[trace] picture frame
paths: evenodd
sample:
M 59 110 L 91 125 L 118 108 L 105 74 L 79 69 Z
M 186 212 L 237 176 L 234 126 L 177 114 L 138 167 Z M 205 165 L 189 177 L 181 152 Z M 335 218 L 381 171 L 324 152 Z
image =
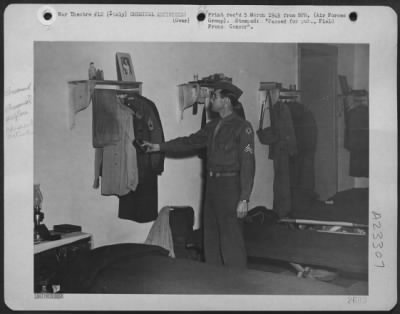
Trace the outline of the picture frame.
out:
M 134 70 L 130 54 L 128 53 L 117 52 L 116 55 L 117 76 L 118 81 L 136 81 Z

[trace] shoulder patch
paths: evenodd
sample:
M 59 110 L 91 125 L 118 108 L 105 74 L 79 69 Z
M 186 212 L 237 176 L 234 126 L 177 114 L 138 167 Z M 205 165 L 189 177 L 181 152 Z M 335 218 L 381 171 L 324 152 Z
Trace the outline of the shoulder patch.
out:
M 249 143 L 244 149 L 245 154 L 246 153 L 253 154 L 253 149 Z
M 149 118 L 148 121 L 148 127 L 150 131 L 153 131 L 154 130 L 154 126 L 153 122 L 151 118 Z
M 251 133 L 252 135 L 252 129 L 249 127 L 248 126 L 245 130 L 246 134 L 250 135 Z

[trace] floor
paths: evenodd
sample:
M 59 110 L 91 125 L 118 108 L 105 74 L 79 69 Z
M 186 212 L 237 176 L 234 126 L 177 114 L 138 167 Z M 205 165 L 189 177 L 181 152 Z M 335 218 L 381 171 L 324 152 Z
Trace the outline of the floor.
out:
M 306 276 L 307 279 L 312 280 L 319 280 L 343 287 L 349 290 L 349 294 L 358 295 L 364 295 L 368 294 L 368 281 L 367 274 L 363 275 L 352 273 L 345 273 L 330 269 L 322 269 L 318 267 L 311 267 L 312 270 L 310 274 L 315 276 Z M 248 268 L 263 271 L 277 273 L 283 273 L 294 276 L 298 274 L 295 268 L 291 265 L 289 263 L 270 259 L 249 257 L 248 262 Z M 203 260 L 199 255 L 197 260 Z M 198 235 L 200 240 L 200 232 Z
M 349 293 L 363 295 L 368 294 L 368 284 L 367 275 L 363 275 L 351 273 L 344 273 L 329 269 L 325 269 L 310 267 L 311 271 L 304 277 L 310 280 L 319 280 L 349 289 Z M 297 276 L 298 273 L 294 267 L 288 263 L 269 259 L 249 258 L 248 263 L 248 268 L 263 271 L 278 273 L 283 273 L 288 275 Z

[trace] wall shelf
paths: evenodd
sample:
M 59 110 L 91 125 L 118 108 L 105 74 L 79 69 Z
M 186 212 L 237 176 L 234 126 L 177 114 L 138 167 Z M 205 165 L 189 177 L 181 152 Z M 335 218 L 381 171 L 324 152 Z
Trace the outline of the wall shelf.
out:
M 133 86 L 138 86 L 142 85 L 142 82 L 134 81 L 128 81 L 108 80 L 71 80 L 73 81 L 68 81 L 68 83 L 75 84 L 87 82 L 93 82 L 97 85 L 111 85 L 128 86 L 126 85 Z
M 94 87 L 98 86 L 99 85 L 108 85 L 115 86 L 117 90 L 118 89 L 136 89 L 141 95 L 142 89 L 142 82 L 134 81 L 128 81 L 108 80 L 71 80 L 73 81 L 68 81 L 68 84 L 79 85 L 77 84 L 88 83 L 92 83 Z

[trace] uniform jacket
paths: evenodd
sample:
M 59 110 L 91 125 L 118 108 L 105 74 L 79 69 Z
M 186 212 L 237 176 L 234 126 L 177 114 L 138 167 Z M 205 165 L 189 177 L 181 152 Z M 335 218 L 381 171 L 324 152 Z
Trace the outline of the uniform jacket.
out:
M 274 134 L 277 136 L 277 141 L 270 146 L 270 153 L 269 155 L 270 159 L 275 159 L 280 157 L 278 156 L 282 153 L 293 155 L 297 153 L 296 137 L 292 117 L 288 105 L 282 102 L 278 102 L 272 106 L 272 111 L 271 124 L 274 130 Z
M 164 171 L 164 160 L 165 158 L 163 153 L 157 153 L 147 154 L 136 149 L 139 183 L 135 191 L 131 191 L 127 194 L 119 197 L 119 209 L 118 218 L 132 220 L 138 222 L 147 222 L 155 220 L 158 214 L 158 176 Z M 155 143 L 160 143 L 164 141 L 164 135 L 162 126 L 158 111 L 154 103 L 145 97 L 138 94 L 132 94 L 124 104 L 134 112 L 133 126 L 135 138 Z
M 367 106 L 359 105 L 345 112 L 345 140 L 344 147 L 350 151 L 350 164 L 349 175 L 355 177 L 369 177 L 369 110 Z
M 129 97 L 128 102 L 124 104 L 135 113 L 134 118 L 134 135 L 136 139 L 145 140 L 154 143 L 160 143 L 164 141 L 164 135 L 162 125 L 158 111 L 154 103 L 145 97 L 138 94 L 134 94 Z M 147 154 L 139 151 L 137 152 L 138 158 L 139 177 L 141 177 L 148 171 L 158 175 L 162 173 L 164 169 L 164 161 L 165 157 L 163 153 L 157 153 Z
M 315 152 L 317 143 L 317 128 L 315 120 L 312 112 L 303 104 L 296 102 L 291 102 L 287 104 L 290 111 L 296 138 L 296 145 L 298 152 L 303 152 L 310 151 Z
M 297 152 L 296 136 L 295 133 L 291 113 L 286 103 L 278 102 L 273 105 L 271 112 L 271 123 L 276 139 L 274 143 L 270 145 L 269 158 L 273 160 L 274 170 L 273 195 L 274 195 L 273 208 L 281 218 L 287 216 L 291 209 L 292 204 L 291 199 L 291 188 L 289 162 L 289 157 L 294 156 Z
M 296 102 L 292 102 L 288 104 L 289 111 L 290 110 L 296 137 L 297 154 L 290 157 L 290 181 L 292 187 L 305 189 L 313 193 L 314 189 L 314 158 L 317 145 L 317 125 L 313 113 L 303 104 Z M 292 205 L 296 206 L 295 201 Z
M 215 112 L 214 112 L 205 106 L 204 106 L 202 114 L 201 123 L 201 128 L 206 127 L 204 126 L 209 122 L 214 119 L 219 119 L 219 114 Z M 238 101 L 236 106 L 234 108 L 234 112 L 240 117 L 245 120 L 246 119 L 245 114 L 242 103 Z M 207 156 L 206 158 L 207 153 L 205 149 L 199 151 L 198 155 L 205 163 Z M 204 169 L 206 168 L 204 165 Z
M 156 219 L 158 212 L 158 201 L 157 176 L 164 171 L 164 153 L 145 154 L 135 149 L 133 145 L 134 139 L 141 139 L 151 142 L 160 143 L 164 141 L 164 135 L 160 118 L 156 107 L 154 103 L 141 95 L 120 90 L 96 90 L 93 109 L 93 145 L 96 149 L 95 162 L 95 177 L 94 188 L 99 187 L 99 179 L 101 175 L 101 190 L 103 195 L 119 195 L 119 217 L 140 222 L 148 222 Z M 116 96 L 121 93 L 129 95 L 122 101 Z
M 196 150 L 207 147 L 207 170 L 217 172 L 240 172 L 241 192 L 240 199 L 245 200 L 249 200 L 253 185 L 255 170 L 254 141 L 254 133 L 251 124 L 247 121 L 239 117 L 236 113 L 234 113 L 222 119 L 220 118 L 215 119 L 206 124 L 201 130 L 186 137 L 181 137 L 161 144 L 160 149 L 164 152 L 182 152 Z M 216 131 L 217 125 L 219 130 Z
M 350 151 L 363 150 L 369 150 L 369 111 L 367 106 L 360 105 L 350 110 L 346 111 L 345 122 L 346 129 L 345 134 L 345 140 L 344 147 Z
M 291 214 L 296 213 L 296 211 L 309 208 L 315 200 L 315 174 L 314 165 L 315 153 L 317 146 L 317 125 L 313 113 L 305 105 L 298 102 L 290 102 L 287 104 L 291 113 L 296 137 L 297 154 L 289 157 L 289 171 L 291 191 Z

